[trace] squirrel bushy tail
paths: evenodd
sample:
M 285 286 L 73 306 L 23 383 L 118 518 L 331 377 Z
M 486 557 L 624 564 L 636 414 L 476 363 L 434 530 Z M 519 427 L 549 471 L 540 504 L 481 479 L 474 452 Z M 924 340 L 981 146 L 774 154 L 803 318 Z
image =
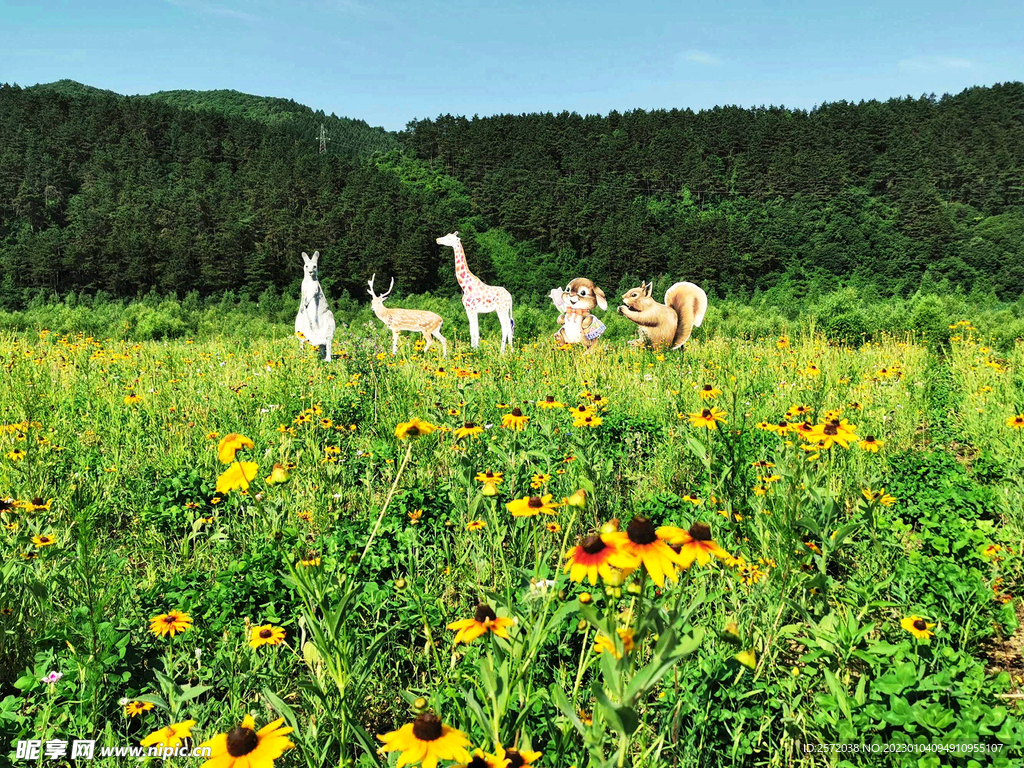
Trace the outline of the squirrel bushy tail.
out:
M 678 349 L 689 339 L 693 328 L 701 325 L 708 306 L 708 300 L 705 292 L 697 285 L 687 282 L 680 282 L 671 286 L 666 293 L 664 303 L 675 311 L 678 321 L 672 346 L 673 349 Z

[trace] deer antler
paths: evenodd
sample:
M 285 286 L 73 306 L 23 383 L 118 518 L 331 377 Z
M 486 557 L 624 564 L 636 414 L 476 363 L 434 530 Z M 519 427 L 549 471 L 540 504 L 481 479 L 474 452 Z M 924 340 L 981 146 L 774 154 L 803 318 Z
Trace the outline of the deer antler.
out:
M 375 272 L 368 282 L 369 288 L 368 292 L 373 298 L 377 298 L 375 294 L 373 288 L 374 288 Z
M 393 289 L 394 285 L 394 278 L 392 277 L 390 285 L 388 291 L 384 294 L 382 298 L 386 298 L 389 296 Z

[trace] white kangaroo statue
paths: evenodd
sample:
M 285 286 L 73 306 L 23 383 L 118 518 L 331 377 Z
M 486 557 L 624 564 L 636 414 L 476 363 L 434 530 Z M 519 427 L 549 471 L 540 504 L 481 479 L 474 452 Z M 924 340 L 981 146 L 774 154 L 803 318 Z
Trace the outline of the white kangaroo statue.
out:
M 325 361 L 330 362 L 332 358 L 332 344 L 336 326 L 334 317 L 328 306 L 326 298 L 318 278 L 318 266 L 319 252 L 315 251 L 311 258 L 303 251 L 304 275 L 301 286 L 300 306 L 295 321 L 295 333 L 300 336 L 300 344 L 307 343 L 320 347 Z

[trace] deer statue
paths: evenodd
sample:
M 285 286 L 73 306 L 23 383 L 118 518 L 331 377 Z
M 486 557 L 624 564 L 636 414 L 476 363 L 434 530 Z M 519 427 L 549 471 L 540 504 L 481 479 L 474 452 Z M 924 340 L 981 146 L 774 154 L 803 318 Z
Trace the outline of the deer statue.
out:
M 315 251 L 312 257 L 302 252 L 304 274 L 301 287 L 300 307 L 295 320 L 295 333 L 300 339 L 300 346 L 305 342 L 319 347 L 325 361 L 331 362 L 333 337 L 336 329 L 335 319 L 328 306 L 326 298 L 318 278 L 318 268 L 319 252 Z
M 478 347 L 480 338 L 479 334 L 478 313 L 497 312 L 502 332 L 501 353 L 505 351 L 506 341 L 510 348 L 513 340 L 514 322 L 512 315 L 512 296 L 505 288 L 486 284 L 472 273 L 468 268 L 465 252 L 457 231 L 436 239 L 437 245 L 453 247 L 455 258 L 456 276 L 463 293 L 463 302 L 469 323 L 472 348 Z
M 392 355 L 396 355 L 400 331 L 418 332 L 423 334 L 425 341 L 424 353 L 430 348 L 434 336 L 442 343 L 443 357 L 447 356 L 446 340 L 439 331 L 444 320 L 438 314 L 428 311 L 385 307 L 384 302 L 392 292 L 394 285 L 393 277 L 388 290 L 385 294 L 379 296 L 374 293 L 375 273 L 368 282 L 369 288 L 368 292 L 372 298 L 372 308 L 375 315 L 392 331 L 393 337 Z

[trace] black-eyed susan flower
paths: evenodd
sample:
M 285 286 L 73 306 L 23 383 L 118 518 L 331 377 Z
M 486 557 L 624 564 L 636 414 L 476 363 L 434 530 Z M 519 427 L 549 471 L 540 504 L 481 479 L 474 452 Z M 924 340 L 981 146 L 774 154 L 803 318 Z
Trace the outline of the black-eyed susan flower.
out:
M 613 543 L 609 543 L 607 535 L 591 534 L 581 539 L 577 545 L 566 556 L 567 561 L 564 570 L 572 581 L 581 582 L 585 579 L 592 585 L 596 585 L 599 576 L 607 581 L 613 579 L 613 569 L 630 572 L 641 564 L 639 557 L 630 555 L 621 550 Z
M 286 634 L 284 629 L 276 626 L 268 625 L 255 626 L 251 628 L 248 643 L 254 650 L 264 645 L 277 645 L 283 642 Z
M 423 515 L 423 509 L 416 509 L 408 512 L 408 517 L 412 525 L 418 525 L 422 519 Z
M 551 475 L 544 473 L 534 473 L 531 478 L 531 487 L 535 489 L 541 488 L 551 480 Z
M 520 408 L 516 407 L 502 417 L 501 427 L 516 431 L 521 431 L 525 430 L 530 418 L 526 416 L 522 413 Z
M 413 722 L 405 725 L 395 731 L 376 737 L 384 743 L 380 751 L 385 753 L 395 751 L 400 753 L 398 764 L 402 766 L 418 763 L 424 768 L 436 768 L 439 760 L 469 762 L 471 757 L 466 749 L 471 743 L 464 733 L 443 724 L 438 716 L 430 712 L 425 712 L 417 717 Z
M 197 722 L 193 720 L 189 720 L 167 726 L 152 733 L 140 742 L 140 746 L 149 747 L 160 745 L 167 749 L 172 749 L 179 746 L 186 739 L 191 737 L 191 730 Z
M 220 440 L 218 447 L 218 458 L 222 464 L 230 464 L 235 461 L 236 454 L 239 450 L 246 449 L 254 449 L 254 442 L 249 438 L 237 433 L 230 433 Z
M 708 565 L 712 556 L 724 560 L 730 557 L 728 553 L 712 540 L 710 527 L 705 523 L 697 521 L 693 523 L 688 530 L 667 526 L 657 529 L 658 536 L 672 545 L 679 548 L 680 565 L 685 569 L 689 568 L 695 560 L 702 566 Z
M 455 765 L 453 768 L 504 768 L 504 764 L 498 762 L 495 756 L 484 752 L 479 749 L 475 749 L 471 754 L 468 762 Z
M 711 400 L 721 395 L 722 391 L 718 388 L 710 384 L 705 384 L 698 392 L 699 397 L 703 400 Z
M 210 749 L 210 758 L 202 764 L 202 768 L 272 768 L 275 760 L 295 745 L 286 737 L 294 729 L 283 726 L 285 718 L 278 718 L 257 731 L 254 719 L 251 715 L 245 715 L 242 724 L 199 745 Z
M 884 444 L 884 441 L 877 438 L 873 435 L 867 435 L 858 445 L 862 450 L 874 453 L 878 453 L 881 448 Z
M 520 768 L 534 764 L 542 756 L 540 752 L 524 750 L 520 750 L 511 748 L 507 750 L 497 744 L 495 753 L 496 767 L 504 766 L 504 768 Z
M 218 478 L 216 485 L 216 491 L 222 494 L 237 489 L 247 490 L 251 482 L 255 477 L 258 471 L 258 465 L 254 462 L 234 462 Z
M 537 407 L 544 409 L 556 409 L 565 407 L 564 404 L 556 400 L 554 396 L 548 395 L 544 400 L 540 400 L 536 402 Z
M 893 505 L 897 502 L 896 498 L 886 493 L 884 488 L 877 491 L 867 488 L 862 490 L 862 494 L 869 503 L 877 502 L 883 506 L 889 507 Z
M 150 619 L 150 630 L 156 637 L 163 637 L 168 635 L 172 637 L 177 633 L 183 632 L 190 628 L 192 624 L 192 618 L 187 614 L 177 610 L 172 610 L 164 614 L 161 614 Z
M 480 435 L 483 431 L 482 427 L 473 422 L 465 422 L 463 426 L 455 430 L 454 433 L 455 438 L 460 440 L 469 437 L 475 437 Z
M 915 615 L 905 617 L 901 621 L 901 626 L 918 640 L 929 640 L 934 634 L 930 631 L 937 625 L 925 621 L 922 617 Z
M 546 494 L 543 496 L 531 496 L 520 498 L 506 504 L 508 511 L 515 517 L 533 517 L 539 514 L 555 514 L 559 504 L 552 501 L 553 494 Z
M 603 634 L 597 634 L 593 648 L 594 653 L 608 653 L 617 659 L 622 658 L 622 653 L 618 649 L 613 639 Z M 623 649 L 626 654 L 631 653 L 636 645 L 634 639 L 635 631 L 629 627 L 617 628 L 617 632 L 623 645 Z
M 498 617 L 494 611 L 489 605 L 481 603 L 477 606 L 473 618 L 455 621 L 447 625 L 447 629 L 456 631 L 454 643 L 469 643 L 488 632 L 505 639 L 509 638 L 507 629 L 516 623 L 515 619 L 507 617 Z
M 26 455 L 25 451 L 21 449 L 13 449 L 6 454 L 7 458 L 13 461 L 20 461 L 24 459 Z
M 135 701 L 129 701 L 125 706 L 125 715 L 132 718 L 137 716 L 154 708 L 154 704 L 149 702 Z
M 395 435 L 399 440 L 415 439 L 421 436 L 428 435 L 437 429 L 435 425 L 415 417 L 409 420 L 411 421 L 400 423 L 396 426 Z
M 676 569 L 682 562 L 680 556 L 664 541 L 658 537 L 657 530 L 649 518 L 642 516 L 635 516 L 624 531 L 609 533 L 602 537 L 606 542 L 614 544 L 619 550 L 640 560 L 648 573 L 658 587 L 663 587 L 666 576 L 674 582 L 678 580 Z
M 703 409 L 702 411 L 688 414 L 690 424 L 697 427 L 704 427 L 710 430 L 717 430 L 717 424 L 726 422 L 727 413 L 716 407 Z
M 140 403 L 142 400 L 141 396 L 139 396 L 133 393 L 130 393 L 124 397 L 124 403 L 127 405 L 134 405 Z
M 549 532 L 555 534 L 559 533 L 561 531 L 561 527 L 559 523 L 555 522 L 550 522 L 545 525 L 545 529 Z
M 603 423 L 603 418 L 591 413 L 581 416 L 574 416 L 574 421 L 573 426 L 576 428 L 595 428 L 599 426 Z
M 56 539 L 49 535 L 44 534 L 40 535 L 36 535 L 31 538 L 32 542 L 37 548 L 41 548 L 52 545 L 56 543 Z
M 500 484 L 503 480 L 503 473 L 499 472 L 494 472 L 490 470 L 487 470 L 476 474 L 475 479 L 479 482 L 483 483 Z
M 1006 424 L 1009 427 L 1013 429 L 1024 429 L 1024 415 L 1018 414 L 1007 419 Z
M 838 444 L 847 450 L 851 441 L 858 440 L 855 431 L 856 427 L 849 424 L 847 420 L 832 419 L 826 423 L 816 425 L 811 432 L 807 435 L 808 439 L 822 441 L 824 449 L 830 449 L 833 444 Z
M 23 503 L 22 506 L 27 512 L 46 511 L 50 511 L 53 499 L 45 500 L 40 497 L 36 497 L 28 501 Z
M 486 522 L 482 520 L 475 520 L 469 522 L 466 527 L 467 530 L 473 532 L 480 531 L 486 528 Z
M 811 436 L 815 429 L 813 425 L 807 421 L 805 421 L 792 425 L 792 431 L 798 434 L 805 439 L 810 440 Z

